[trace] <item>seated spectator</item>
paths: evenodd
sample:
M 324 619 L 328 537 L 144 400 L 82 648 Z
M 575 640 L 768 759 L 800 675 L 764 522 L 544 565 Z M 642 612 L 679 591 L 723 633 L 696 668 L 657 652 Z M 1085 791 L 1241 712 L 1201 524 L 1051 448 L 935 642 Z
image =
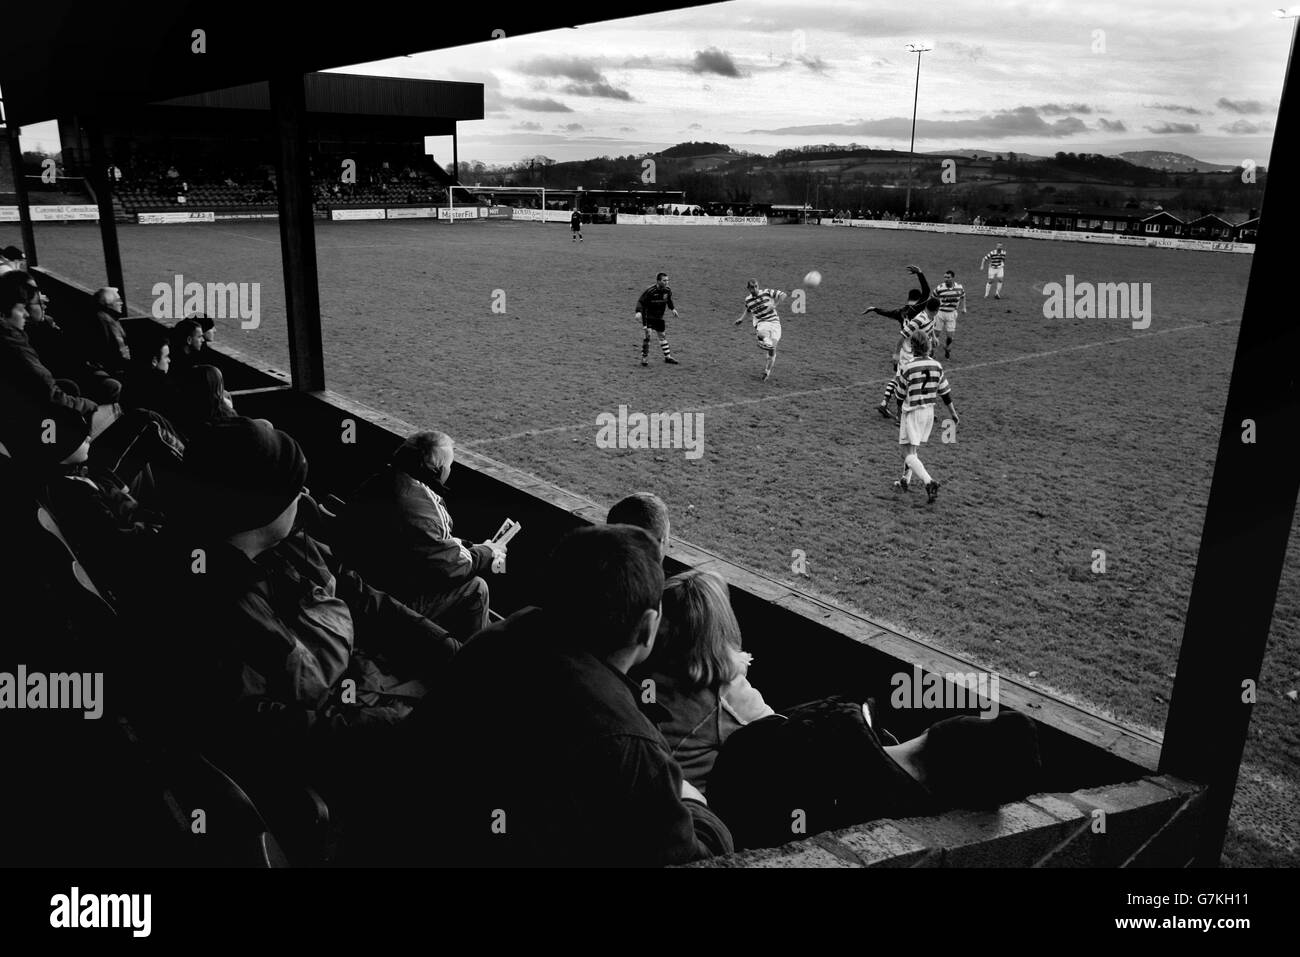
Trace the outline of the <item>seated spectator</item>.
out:
M 486 626 L 490 590 L 481 575 L 492 567 L 498 554 L 504 558 L 505 551 L 487 543 L 469 544 L 454 536 L 452 520 L 446 506 L 447 484 L 455 457 L 452 438 L 441 432 L 421 432 L 411 435 L 395 453 L 389 465 L 358 487 L 343 515 L 340 549 L 362 574 L 463 641 Z
M 319 785 L 334 812 L 337 801 L 345 812 L 390 801 L 384 781 L 396 773 L 397 727 L 407 719 L 460 645 L 437 626 L 363 581 L 305 531 L 293 532 L 308 463 L 293 438 L 260 422 L 238 417 L 214 424 L 191 443 L 150 573 L 165 607 L 145 609 L 151 617 L 177 624 L 148 649 L 150 710 L 162 727 L 194 742 L 238 779 L 246 770 L 255 780 L 289 774 Z
M 83 395 L 100 404 L 112 404 L 119 400 L 122 385 L 101 370 L 93 368 L 82 356 L 74 341 L 47 312 L 48 297 L 40 293 L 32 276 L 26 273 L 32 297 L 28 306 L 28 320 L 24 330 L 42 362 L 58 380 L 62 381 L 67 391 Z M 68 383 L 75 384 L 75 390 Z
M 196 365 L 177 376 L 173 369 L 168 375 L 175 378 L 170 405 L 171 414 L 169 418 L 182 439 L 188 441 L 195 437 L 202 428 L 218 420 L 236 417 L 236 413 L 229 393 L 225 390 L 223 376 L 218 368 L 207 365 Z
M 436 780 L 418 782 L 406 797 L 420 813 L 420 829 L 411 835 L 414 851 L 428 862 L 482 866 L 651 866 L 683 863 L 731 851 L 730 836 L 695 788 L 685 782 L 654 722 L 668 717 L 626 674 L 652 651 L 658 626 L 663 577 L 654 540 L 640 529 L 619 525 L 581 528 L 562 539 L 548 562 L 545 609 L 529 607 L 480 633 L 454 658 L 427 711 L 417 716 L 415 730 L 432 738 L 440 772 Z
M 1038 783 L 1040 764 L 1033 721 L 1008 711 L 991 720 L 961 717 L 941 720 L 921 735 L 903 742 L 876 725 L 871 704 L 834 698 L 802 704 L 778 716 L 746 678 L 753 657 L 742 650 L 739 625 L 732 610 L 725 581 L 713 572 L 692 570 L 670 578 L 664 590 L 659 633 L 650 656 L 631 671 L 635 680 L 653 682 L 655 699 L 670 715 L 658 724 L 686 780 L 711 798 L 713 807 L 732 830 L 738 847 L 772 847 L 790 841 L 789 808 L 817 809 L 808 816 L 809 834 L 883 817 L 928 814 L 948 806 L 990 807 L 1031 794 Z M 615 505 L 609 518 L 636 525 L 666 544 L 669 539 L 668 513 L 660 498 L 639 492 Z
M 740 627 L 732 610 L 725 581 L 715 573 L 692 570 L 669 579 L 662 598 L 662 617 L 654 648 L 648 659 L 633 672 L 635 680 L 652 680 L 656 699 L 672 716 L 659 726 L 685 779 L 707 795 L 707 779 L 723 743 L 733 731 L 775 713 L 745 677 L 753 657 L 742 650 Z
M 119 318 L 122 301 L 119 291 L 113 287 L 101 287 L 95 294 L 96 311 L 86 342 L 85 353 L 92 364 L 113 376 L 129 370 L 131 357 L 124 330 Z
M 188 317 L 192 320 L 199 323 L 201 328 L 204 342 L 204 347 L 210 347 L 215 339 L 215 321 L 211 318 L 200 312 Z
M 98 408 L 98 403 L 69 391 L 55 380 L 49 369 L 41 361 L 25 334 L 30 293 L 25 280 L 26 274 L 15 271 L 0 277 L 0 440 L 41 420 L 48 406 L 52 404 L 67 407 L 88 419 Z
M 173 380 L 168 375 L 170 364 L 170 347 L 165 334 L 160 331 L 149 336 L 141 355 L 133 362 L 133 367 L 128 376 L 122 399 L 125 407 L 133 409 L 150 409 L 170 419 L 174 400 Z
M 27 264 L 24 251 L 16 246 L 11 245 L 4 248 L 0 253 L 0 266 L 7 267 L 4 271 L 14 270 L 23 271 L 27 271 Z
M 121 479 L 112 472 L 89 465 L 91 446 L 88 423 L 77 413 L 62 406 L 50 406 L 43 421 L 12 450 L 48 504 L 77 557 L 106 598 L 114 602 L 129 589 L 141 585 L 137 570 L 144 555 L 139 543 L 157 533 L 163 517 L 140 506 Z
M 205 344 L 205 337 L 201 323 L 193 319 L 183 319 L 176 322 L 170 332 L 170 359 L 172 368 L 179 377 L 200 362 L 200 354 Z
M 647 492 L 638 492 L 626 497 L 611 508 L 607 516 L 607 524 L 627 524 L 641 528 L 649 532 L 659 545 L 660 561 L 665 557 L 670 541 L 670 522 L 667 506 L 658 496 Z

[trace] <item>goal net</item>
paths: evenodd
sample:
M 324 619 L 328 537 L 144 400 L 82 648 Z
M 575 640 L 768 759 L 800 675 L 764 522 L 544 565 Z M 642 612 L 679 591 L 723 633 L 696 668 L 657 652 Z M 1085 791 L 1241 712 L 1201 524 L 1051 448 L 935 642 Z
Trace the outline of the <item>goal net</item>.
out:
M 546 187 L 484 187 L 455 185 L 447 189 L 448 209 L 447 218 L 452 221 L 489 218 L 535 219 L 540 222 L 549 219 L 545 212 L 548 200 Z

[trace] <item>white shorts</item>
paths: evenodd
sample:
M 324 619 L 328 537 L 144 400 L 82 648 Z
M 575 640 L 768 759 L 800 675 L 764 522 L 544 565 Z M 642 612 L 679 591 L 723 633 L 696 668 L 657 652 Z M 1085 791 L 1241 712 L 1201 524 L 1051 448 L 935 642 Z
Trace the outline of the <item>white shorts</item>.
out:
M 754 329 L 760 347 L 766 349 L 775 348 L 782 336 L 781 324 L 777 321 L 765 321 L 757 324 Z
M 946 312 L 941 310 L 937 315 L 935 325 L 935 330 L 942 330 L 948 332 L 956 332 L 957 311 Z
M 990 266 L 988 270 L 988 279 L 1002 279 L 1004 274 L 1004 266 Z
M 900 445 L 920 445 L 926 442 L 932 430 L 934 419 L 934 405 L 927 405 L 903 413 L 900 418 L 900 430 L 899 441 Z

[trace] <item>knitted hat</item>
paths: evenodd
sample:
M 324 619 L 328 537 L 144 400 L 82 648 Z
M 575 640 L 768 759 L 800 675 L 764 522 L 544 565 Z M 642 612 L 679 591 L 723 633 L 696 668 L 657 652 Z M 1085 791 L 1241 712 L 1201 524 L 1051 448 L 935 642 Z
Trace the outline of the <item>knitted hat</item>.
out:
M 298 443 L 285 432 L 275 429 L 263 420 L 236 417 L 216 421 L 198 431 L 186 447 L 184 467 L 197 495 L 186 502 L 184 519 L 211 533 L 225 536 L 267 526 L 294 501 L 302 490 L 307 474 L 308 463 Z

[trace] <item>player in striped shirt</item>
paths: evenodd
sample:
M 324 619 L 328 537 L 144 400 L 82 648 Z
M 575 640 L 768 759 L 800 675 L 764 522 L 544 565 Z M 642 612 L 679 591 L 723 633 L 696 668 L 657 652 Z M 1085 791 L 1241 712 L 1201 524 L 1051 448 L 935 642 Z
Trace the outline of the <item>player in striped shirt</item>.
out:
M 893 485 L 897 491 L 908 492 L 912 474 L 923 483 L 927 493 L 927 501 L 933 503 L 937 497 L 939 485 L 927 471 L 918 456 L 919 447 L 927 441 L 933 427 L 935 398 L 941 398 L 948 407 L 954 424 L 960 421 L 951 397 L 951 389 L 941 364 L 930 356 L 931 338 L 919 329 L 912 333 L 910 346 L 915 357 L 900 369 L 894 380 L 894 396 L 899 405 L 900 441 L 904 462 L 904 474 Z
M 782 332 L 779 315 L 776 308 L 777 304 L 788 296 L 785 292 L 774 289 L 760 289 L 757 280 L 750 278 L 747 284 L 747 294 L 745 300 L 745 310 L 734 324 L 739 325 L 747 316 L 751 317 L 759 347 L 767 352 L 767 360 L 762 380 L 768 379 L 774 366 L 777 345 L 781 338 Z
M 966 296 L 963 286 L 955 281 L 955 274 L 951 269 L 944 273 L 944 280 L 934 288 L 934 293 L 941 300 L 935 328 L 935 343 L 937 351 L 938 334 L 942 331 L 946 336 L 944 351 L 945 359 L 950 358 L 950 351 L 956 327 L 958 306 L 960 305 L 962 313 L 966 312 Z
M 988 298 L 990 288 L 994 279 L 997 281 L 995 299 L 1001 299 L 1000 294 L 1003 283 L 1004 267 L 1006 255 L 1003 244 L 999 242 L 994 249 L 986 253 L 981 262 L 981 268 L 987 263 L 988 269 L 985 294 L 983 298 Z

